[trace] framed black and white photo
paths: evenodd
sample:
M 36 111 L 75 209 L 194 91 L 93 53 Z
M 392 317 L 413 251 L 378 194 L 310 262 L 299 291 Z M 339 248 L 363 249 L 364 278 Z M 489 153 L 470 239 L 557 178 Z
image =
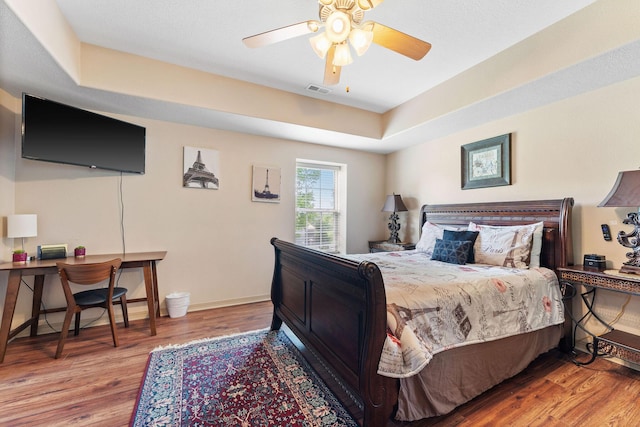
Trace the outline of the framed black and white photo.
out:
M 461 164 L 462 180 L 461 189 L 467 189 L 511 185 L 510 150 L 511 134 L 506 134 L 484 140 L 464 145 L 461 148 Z
M 271 166 L 253 165 L 252 192 L 252 201 L 257 202 L 280 203 L 281 183 L 281 172 L 280 168 Z
M 220 168 L 219 159 L 219 151 L 210 149 L 190 147 L 185 146 L 183 156 L 183 187 L 207 189 L 219 189 Z

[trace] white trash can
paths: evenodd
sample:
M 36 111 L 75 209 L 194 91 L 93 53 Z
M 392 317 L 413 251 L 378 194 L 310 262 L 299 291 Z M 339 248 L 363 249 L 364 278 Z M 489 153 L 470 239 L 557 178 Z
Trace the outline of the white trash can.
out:
M 187 292 L 174 292 L 169 294 L 165 298 L 166 304 L 169 315 L 172 318 L 182 317 L 182 316 L 186 315 L 190 300 L 190 294 Z

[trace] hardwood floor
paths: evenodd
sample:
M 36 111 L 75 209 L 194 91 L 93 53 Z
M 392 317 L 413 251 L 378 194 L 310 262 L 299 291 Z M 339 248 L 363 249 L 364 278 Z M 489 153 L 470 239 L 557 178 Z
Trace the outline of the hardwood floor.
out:
M 148 321 L 132 321 L 129 329 L 119 328 L 120 347 L 113 348 L 108 325 L 82 330 L 79 337 L 69 336 L 61 359 L 53 360 L 58 334 L 43 335 L 33 338 L 19 338 L 9 344 L 4 362 L 0 367 L 0 426 L 127 426 L 134 406 L 149 352 L 157 346 L 186 342 L 191 340 L 265 328 L 269 326 L 271 318 L 271 302 L 266 302 L 190 313 L 186 317 L 172 319 L 165 316 L 157 321 L 158 336 L 149 336 Z M 553 351 L 538 358 L 525 371 L 443 417 L 411 423 L 389 422 L 389 427 L 458 426 L 569 426 L 640 425 L 640 405 L 636 404 L 640 391 L 640 373 L 601 359 L 586 367 L 577 367 L 563 353 Z

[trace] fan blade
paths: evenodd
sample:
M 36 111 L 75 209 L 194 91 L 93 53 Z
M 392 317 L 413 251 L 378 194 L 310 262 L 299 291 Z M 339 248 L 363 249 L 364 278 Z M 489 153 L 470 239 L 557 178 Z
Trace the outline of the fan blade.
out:
M 365 24 L 372 25 L 373 37 L 373 42 L 379 45 L 415 60 L 420 60 L 428 53 L 431 48 L 431 44 L 406 34 L 394 29 L 375 22 Z
M 243 41 L 246 46 L 252 48 L 261 47 L 300 36 L 316 32 L 321 24 L 318 21 L 310 20 L 265 32 L 244 38 Z
M 335 53 L 335 45 L 333 45 L 327 53 L 326 58 L 324 80 L 323 84 L 328 85 L 335 85 L 339 83 L 341 71 L 341 67 L 333 65 L 333 61 Z
M 383 2 L 385 0 L 358 0 L 358 5 L 361 9 L 365 11 L 373 8 L 377 6 Z

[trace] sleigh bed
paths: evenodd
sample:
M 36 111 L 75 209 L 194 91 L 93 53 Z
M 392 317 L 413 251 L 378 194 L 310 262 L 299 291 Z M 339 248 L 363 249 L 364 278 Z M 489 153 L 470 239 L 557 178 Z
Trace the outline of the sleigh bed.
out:
M 362 411 L 362 424 L 368 426 L 385 426 L 394 412 L 399 420 L 412 420 L 444 414 L 502 381 L 518 373 L 540 354 L 558 346 L 563 336 L 570 336 L 570 326 L 556 319 L 556 324 L 534 330 L 523 328 L 522 333 L 506 337 L 444 348 L 429 356 L 428 363 L 415 374 L 391 376 L 379 374 L 382 353 L 395 339 L 388 317 L 387 296 L 381 268 L 365 256 L 337 256 L 320 252 L 274 238 L 271 242 L 275 249 L 275 262 L 271 294 L 274 310 L 271 329 L 279 329 L 283 321 L 312 354 L 320 358 Z M 477 226 L 522 226 L 538 223 L 541 230 L 540 268 L 531 268 L 555 279 L 555 268 L 572 265 L 571 216 L 573 198 L 555 200 L 434 205 L 423 205 L 420 213 L 421 231 L 433 226 L 461 230 L 473 223 Z M 482 265 L 468 264 L 467 270 L 484 269 Z M 418 257 L 422 255 L 406 252 L 395 255 Z M 562 305 L 561 298 L 553 297 L 554 303 Z M 377 258 L 371 254 L 372 258 L 384 263 L 384 258 Z

